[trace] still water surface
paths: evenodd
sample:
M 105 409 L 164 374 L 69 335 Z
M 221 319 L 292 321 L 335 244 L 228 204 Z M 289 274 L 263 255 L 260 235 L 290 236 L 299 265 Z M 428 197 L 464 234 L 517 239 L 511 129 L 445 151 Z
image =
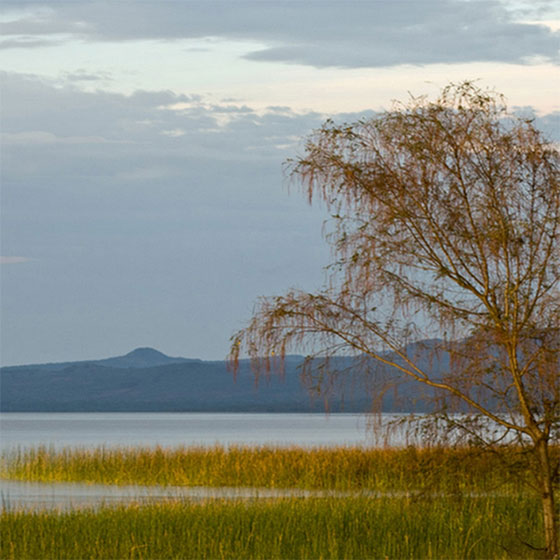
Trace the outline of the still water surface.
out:
M 207 446 L 220 445 L 330 446 L 339 445 L 373 445 L 373 440 L 366 416 L 358 414 L 346 414 L 236 413 L 1 413 L 0 418 L 0 440 L 3 453 L 13 448 L 43 445 L 56 447 L 139 446 L 151 446 L 160 445 L 165 447 L 199 445 Z
M 184 501 L 200 501 L 212 499 L 229 500 L 249 500 L 294 497 L 342 497 L 359 493 L 314 490 L 246 487 L 204 487 L 112 485 L 77 483 L 52 483 L 12 481 L 0 479 L 0 509 L 15 510 L 65 510 L 127 504 L 143 504 Z M 367 495 L 376 495 L 371 492 Z
M 0 448 L 3 453 L 28 447 L 43 445 L 58 449 L 65 447 L 163 446 L 170 447 L 198 445 L 207 446 L 219 445 L 328 446 L 346 445 L 351 446 L 368 446 L 380 443 L 374 437 L 366 416 L 357 414 L 298 414 L 200 413 L 2 413 L 0 417 Z M 236 499 L 265 498 L 279 495 L 279 491 L 249 488 L 243 489 L 128 487 L 58 483 L 34 483 L 0 480 L 0 509 L 63 509 L 132 502 L 141 503 L 179 499 L 231 498 Z M 393 415 L 386 415 L 385 420 L 395 419 Z

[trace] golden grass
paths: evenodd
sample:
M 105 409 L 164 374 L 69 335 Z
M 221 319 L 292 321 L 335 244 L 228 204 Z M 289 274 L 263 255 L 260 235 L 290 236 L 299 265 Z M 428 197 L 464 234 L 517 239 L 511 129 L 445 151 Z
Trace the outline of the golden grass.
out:
M 430 448 L 376 449 L 353 447 L 324 448 L 216 447 L 157 448 L 109 448 L 52 450 L 43 447 L 15 452 L 4 457 L 0 470 L 0 476 L 11 479 L 37 481 L 80 481 L 93 483 L 196 486 L 244 486 L 274 488 L 395 491 L 422 491 L 451 493 L 480 492 L 520 493 L 524 463 L 515 463 L 515 451 L 490 454 L 471 449 Z

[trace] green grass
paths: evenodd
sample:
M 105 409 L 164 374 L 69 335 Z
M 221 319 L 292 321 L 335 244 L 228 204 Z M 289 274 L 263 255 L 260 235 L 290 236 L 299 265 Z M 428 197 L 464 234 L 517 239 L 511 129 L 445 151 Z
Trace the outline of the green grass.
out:
M 137 507 L 132 506 L 107 509 L 49 513 L 5 512 L 1 514 L 0 556 L 4 559 L 161 558 L 294 558 L 411 558 L 536 558 L 536 553 L 523 545 L 522 540 L 537 546 L 541 529 L 538 503 L 531 498 L 464 498 L 412 501 L 404 499 L 289 499 L 249 501 L 211 501 L 204 503 L 178 503 Z
M 470 449 L 429 448 L 383 449 L 352 448 L 348 447 L 307 449 L 303 448 L 235 447 L 226 449 L 222 447 L 177 449 L 145 448 L 62 450 L 57 452 L 44 448 L 15 452 L 4 458 L 0 470 L 0 476 L 17 480 L 48 481 L 79 481 L 92 483 L 197 486 L 245 486 L 275 488 L 394 491 L 403 492 L 413 491 L 453 494 L 475 492 L 484 493 L 517 494 L 522 491 L 522 486 L 509 460 L 507 470 L 503 465 L 503 457 Z
M 19 560 L 35 558 L 380 558 L 538 558 L 541 553 L 523 543 L 542 546 L 542 518 L 539 499 L 527 492 L 520 480 L 526 466 L 512 449 L 499 454 L 481 453 L 474 449 L 429 448 L 425 449 L 299 448 L 202 447 L 178 449 L 148 448 L 111 448 L 55 450 L 43 448 L 14 452 L 2 458 L 0 476 L 11 479 L 55 482 L 72 481 L 112 484 L 126 484 L 202 486 L 239 486 L 354 491 L 373 490 L 387 497 L 291 498 L 194 502 L 183 501 L 161 504 L 59 512 L 36 512 L 6 511 L 1 514 L 0 558 Z

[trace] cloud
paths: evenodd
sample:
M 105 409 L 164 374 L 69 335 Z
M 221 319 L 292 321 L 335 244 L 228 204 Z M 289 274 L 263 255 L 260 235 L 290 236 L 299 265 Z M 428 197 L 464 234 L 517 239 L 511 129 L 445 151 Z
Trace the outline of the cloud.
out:
M 61 137 L 49 132 L 39 131 L 28 131 L 24 132 L 12 133 L 7 132 L 2 135 L 2 142 L 4 146 L 15 145 L 27 145 L 68 144 L 103 144 L 107 143 L 111 144 L 127 142 L 124 140 L 109 140 L 105 138 L 97 136 L 91 136 L 87 137 L 81 136 L 69 136 Z
M 545 133 L 546 137 L 555 142 L 560 144 L 560 112 L 557 111 L 555 112 L 540 116 L 535 118 L 535 123 L 537 127 Z
M 12 264 L 16 264 L 28 262 L 32 259 L 28 259 L 30 258 L 19 256 L 0 256 L 0 264 L 5 265 Z
M 298 140 L 324 119 L 319 113 L 259 112 L 228 102 L 222 106 L 198 96 L 176 95 L 168 91 L 140 92 L 130 95 L 80 91 L 68 83 L 52 82 L 27 75 L 3 74 L 3 129 L 13 143 L 4 142 L 2 180 L 2 247 L 4 255 L 42 255 L 32 266 L 4 266 L 2 272 L 3 316 L 5 324 L 3 346 L 24 353 L 30 349 L 21 340 L 36 339 L 42 331 L 41 347 L 67 343 L 81 347 L 101 334 L 110 338 L 139 337 L 143 328 L 147 336 L 178 337 L 194 345 L 184 353 L 218 357 L 229 336 L 257 295 L 289 285 L 316 284 L 326 252 L 320 238 L 322 216 L 297 196 L 289 197 L 282 188 L 282 160 L 293 153 Z M 184 130 L 181 136 L 162 135 L 162 131 Z M 267 274 L 271 261 L 282 270 Z M 164 108 L 181 102 L 180 111 Z M 103 142 L 67 141 L 94 138 Z
M 323 123 L 326 116 L 315 112 L 298 113 L 285 106 L 274 106 L 258 111 L 233 99 L 217 103 L 199 95 L 178 95 L 169 91 L 137 92 L 131 95 L 81 90 L 67 81 L 50 81 L 30 75 L 2 74 L 3 106 L 2 248 L 5 255 L 42 255 L 29 266 L 5 266 L 2 271 L 3 307 L 5 348 L 17 349 L 28 362 L 29 340 L 40 340 L 42 348 L 60 348 L 61 341 L 78 349 L 100 338 L 130 340 L 158 335 L 179 345 L 189 342 L 183 353 L 217 358 L 231 333 L 241 325 L 257 295 L 278 293 L 290 285 L 312 290 L 323 281 L 321 267 L 328 262 L 328 250 L 321 241 L 322 209 L 308 207 L 297 192 L 289 198 L 283 188 L 282 160 L 297 154 L 304 137 Z M 353 121 L 372 112 L 332 115 L 337 122 Z M 538 117 L 551 126 L 558 122 L 555 115 Z M 6 265 L 27 257 L 7 257 Z
M 502 4 L 506 7 L 515 15 L 520 19 L 531 21 L 532 20 L 538 20 L 557 19 L 560 15 L 560 7 L 556 0 L 500 0 Z
M 173 129 L 171 130 L 165 130 L 161 131 L 161 134 L 172 137 L 178 137 L 186 135 L 186 131 L 182 129 Z
M 77 82 L 100 81 L 112 81 L 113 79 L 110 73 L 106 72 L 102 72 L 94 73 L 88 72 L 82 69 L 79 69 L 73 72 L 65 72 L 63 75 L 64 80 L 71 82 Z
M 54 41 L 50 39 L 43 39 L 31 37 L 22 37 L 16 36 L 9 39 L 0 40 L 0 49 L 28 48 L 31 49 L 41 47 L 45 47 L 54 46 L 61 43 L 61 41 Z
M 322 123 L 324 115 L 313 112 L 298 114 L 286 108 L 279 109 L 275 107 L 258 112 L 244 104 L 206 102 L 200 95 L 180 95 L 167 91 L 146 92 L 138 91 L 131 95 L 117 94 L 103 91 L 85 92 L 73 86 L 26 75 L 6 73 L 1 75 L 3 86 L 3 144 L 12 164 L 6 171 L 17 168 L 25 176 L 44 167 L 44 173 L 64 176 L 63 167 L 85 160 L 88 170 L 93 160 L 98 162 L 96 169 L 109 173 L 122 173 L 135 157 L 143 164 L 147 161 L 176 162 L 181 168 L 186 158 L 192 157 L 219 160 L 245 160 L 266 157 L 279 162 L 297 146 L 297 139 Z
M 31 36 L 40 41 L 50 36 L 58 39 L 63 35 L 89 41 L 165 40 L 215 38 L 252 43 L 262 45 L 243 55 L 250 60 L 293 63 L 321 67 L 381 67 L 404 64 L 495 61 L 524 64 L 537 59 L 559 63 L 558 44 L 560 34 L 536 23 L 520 23 L 515 20 L 524 3 L 513 6 L 494 0 L 475 1 L 455 0 L 416 0 L 412 2 L 361 2 L 357 1 L 321 2 L 317 1 L 299 2 L 132 2 L 124 0 L 119 2 L 73 2 L 29 3 L 27 13 L 2 25 L 2 34 L 9 41 L 31 41 Z M 539 14 L 553 9 L 545 2 L 539 2 Z
M 306 136 L 322 124 L 326 116 L 316 112 L 297 113 L 287 107 L 273 106 L 257 111 L 244 104 L 207 102 L 201 95 L 179 95 L 168 91 L 138 92 L 128 95 L 98 91 L 83 91 L 66 82 L 62 84 L 27 75 L 7 73 L 1 75 L 3 86 L 3 119 L 4 183 L 15 185 L 23 182 L 64 186 L 78 185 L 82 188 L 102 182 L 104 187 L 111 185 L 118 188 L 135 185 L 157 185 L 156 179 L 179 185 L 191 176 L 219 170 L 221 164 L 269 165 L 278 172 L 286 158 L 297 154 Z M 538 122 L 548 134 L 559 136 L 558 113 L 540 116 Z M 339 122 L 348 122 L 372 116 L 372 111 L 332 115 Z

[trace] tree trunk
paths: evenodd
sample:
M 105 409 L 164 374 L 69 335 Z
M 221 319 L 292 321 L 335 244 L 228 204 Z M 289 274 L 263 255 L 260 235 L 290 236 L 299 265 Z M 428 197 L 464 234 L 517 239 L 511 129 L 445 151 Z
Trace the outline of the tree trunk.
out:
M 548 558 L 555 559 L 560 558 L 559 538 L 558 527 L 558 513 L 555 506 L 555 500 L 552 476 L 552 467 L 550 459 L 548 441 L 544 440 L 540 440 L 537 444 L 537 452 L 540 469 L 541 492 L 546 549 Z

